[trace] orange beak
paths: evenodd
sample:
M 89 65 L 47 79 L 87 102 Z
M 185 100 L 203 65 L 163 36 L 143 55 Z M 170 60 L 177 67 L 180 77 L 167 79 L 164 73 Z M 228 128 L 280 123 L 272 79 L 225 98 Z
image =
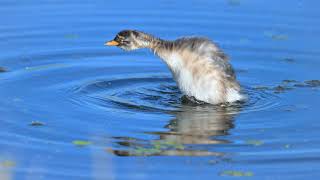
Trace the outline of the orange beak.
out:
M 113 41 L 109 41 L 104 44 L 104 45 L 109 46 L 116 46 L 120 44 L 116 41 L 112 40 Z

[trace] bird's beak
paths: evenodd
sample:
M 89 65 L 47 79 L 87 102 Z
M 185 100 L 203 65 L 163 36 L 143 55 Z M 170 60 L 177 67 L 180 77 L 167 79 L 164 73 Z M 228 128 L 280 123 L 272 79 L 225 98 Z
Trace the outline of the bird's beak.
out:
M 109 46 L 116 46 L 120 44 L 116 41 L 114 40 L 110 41 L 109 41 L 104 44 L 104 45 Z

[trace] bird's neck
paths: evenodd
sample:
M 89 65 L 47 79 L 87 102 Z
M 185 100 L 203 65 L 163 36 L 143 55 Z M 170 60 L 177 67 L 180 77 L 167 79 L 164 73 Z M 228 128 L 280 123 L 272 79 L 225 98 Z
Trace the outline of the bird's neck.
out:
M 159 55 L 160 55 L 166 51 L 168 51 L 172 49 L 173 43 L 172 41 L 169 41 L 158 38 L 150 34 L 145 33 L 143 32 L 139 32 L 139 34 L 137 38 L 138 42 L 138 46 L 141 48 L 148 48 L 152 50 L 155 53 Z
M 151 35 L 148 35 L 144 37 L 145 42 L 143 47 L 145 48 L 149 48 L 150 49 L 166 63 L 175 78 L 178 75 L 176 75 L 179 71 L 180 68 L 181 70 L 181 65 L 180 67 L 181 63 L 182 65 L 181 58 L 178 57 L 178 55 L 175 55 L 176 48 L 175 43 L 174 41 L 162 40 L 164 39 L 157 38 Z
M 139 36 L 137 37 L 140 39 L 139 46 L 142 48 L 148 48 L 150 49 L 163 60 L 168 64 L 168 62 L 167 62 L 170 56 L 174 50 L 175 49 L 174 42 L 175 41 L 170 41 L 161 39 L 154 36 L 146 33 L 140 32 Z
M 158 38 L 153 37 L 150 42 L 149 45 L 148 49 L 149 48 L 156 54 L 163 59 L 165 59 L 166 56 L 171 53 L 173 49 L 173 45 L 174 45 L 172 41 L 169 41 Z

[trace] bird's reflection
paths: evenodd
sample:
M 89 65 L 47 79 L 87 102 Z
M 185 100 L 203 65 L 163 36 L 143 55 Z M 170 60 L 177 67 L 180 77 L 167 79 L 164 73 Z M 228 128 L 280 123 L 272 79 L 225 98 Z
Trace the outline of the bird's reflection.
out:
M 150 134 L 158 135 L 158 140 L 150 141 L 127 137 L 115 137 L 120 148 L 116 149 L 109 149 L 110 152 L 120 156 L 136 156 L 140 155 L 149 156 L 159 155 L 198 156 L 214 155 L 217 156 L 223 155 L 223 153 L 213 152 L 207 149 L 212 149 L 212 144 L 224 144 L 229 142 L 227 140 L 223 140 L 223 136 L 228 134 L 229 129 L 234 128 L 233 121 L 234 118 L 240 110 L 241 106 L 233 104 L 234 105 L 219 105 L 215 106 L 211 105 L 196 105 L 198 106 L 184 104 L 177 111 L 169 113 L 175 116 L 165 127 L 169 130 L 166 132 L 150 132 Z M 204 145 L 211 146 L 210 148 L 205 148 Z

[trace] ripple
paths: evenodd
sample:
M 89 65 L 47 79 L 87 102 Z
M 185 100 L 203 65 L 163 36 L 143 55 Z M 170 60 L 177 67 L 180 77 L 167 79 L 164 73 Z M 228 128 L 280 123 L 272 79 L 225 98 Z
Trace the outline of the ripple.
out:
M 148 77 L 134 77 L 109 80 L 103 80 L 95 81 L 73 87 L 71 90 L 71 100 L 75 103 L 81 106 L 87 106 L 101 109 L 116 109 L 120 111 L 167 112 L 174 111 L 178 111 L 182 104 L 181 99 L 182 94 L 171 77 L 161 76 L 152 76 Z M 249 87 L 243 87 L 243 92 L 248 96 L 248 100 L 244 102 L 239 102 L 228 104 L 223 104 L 220 106 L 231 107 L 236 107 L 242 109 L 241 113 L 246 113 L 254 111 L 261 111 L 276 107 L 280 104 L 279 97 L 271 93 L 254 89 Z M 216 109 L 215 105 L 204 104 L 200 106 L 208 106 Z

